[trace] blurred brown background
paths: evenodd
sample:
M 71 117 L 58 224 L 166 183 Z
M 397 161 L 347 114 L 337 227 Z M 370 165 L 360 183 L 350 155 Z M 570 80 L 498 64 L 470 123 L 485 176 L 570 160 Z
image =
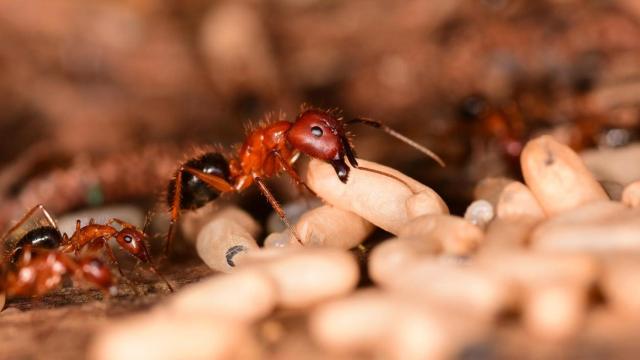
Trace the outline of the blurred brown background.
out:
M 231 144 L 243 141 L 243 121 L 260 119 L 266 112 L 284 110 L 291 120 L 302 103 L 343 109 L 345 116 L 369 116 L 383 121 L 439 152 L 450 165 L 442 170 L 413 150 L 370 129 L 356 129 L 356 147 L 360 156 L 395 166 L 438 189 L 455 210 L 467 201 L 474 182 L 486 175 L 516 174 L 513 165 L 522 142 L 539 132 L 551 132 L 578 149 L 596 146 L 619 146 L 635 139 L 640 95 L 640 2 L 633 0 L 457 0 L 437 1 L 239 0 L 219 1 L 185 0 L 75 1 L 69 0 L 0 0 L 0 170 L 1 221 L 14 217 L 35 201 L 48 201 L 55 212 L 103 201 L 113 201 L 163 185 L 189 143 Z M 97 184 L 102 186 L 97 195 L 91 192 Z

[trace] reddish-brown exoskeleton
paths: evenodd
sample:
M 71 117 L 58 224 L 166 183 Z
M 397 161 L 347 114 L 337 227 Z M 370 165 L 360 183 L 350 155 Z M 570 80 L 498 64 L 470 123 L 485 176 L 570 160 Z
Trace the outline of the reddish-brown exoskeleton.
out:
M 306 109 L 301 112 L 293 122 L 280 119 L 264 124 L 249 132 L 238 153 L 231 160 L 216 152 L 210 152 L 189 160 L 181 164 L 168 186 L 166 199 L 170 210 L 170 226 L 167 238 L 165 252 L 169 252 L 176 222 L 182 210 L 190 210 L 198 208 L 215 199 L 222 193 L 243 191 L 255 183 L 285 224 L 301 242 L 286 217 L 285 213 L 266 185 L 265 179 L 284 171 L 299 185 L 311 191 L 297 173 L 293 166 L 300 153 L 325 161 L 332 165 L 339 179 L 346 184 L 348 179 L 350 168 L 345 161 L 345 157 L 352 167 L 377 172 L 371 169 L 359 167 L 354 151 L 348 136 L 346 126 L 355 123 L 361 123 L 378 128 L 423 152 L 434 159 L 440 164 L 444 165 L 441 159 L 428 149 L 416 143 L 379 122 L 361 118 L 345 121 L 333 112 L 314 109 Z
M 5 264 L 5 268 L 0 277 L 0 293 L 4 292 L 8 297 L 15 296 L 41 296 L 59 287 L 66 275 L 77 281 L 91 285 L 100 289 L 106 294 L 115 294 L 116 290 L 109 267 L 97 258 L 93 257 L 84 257 L 77 259 L 59 251 L 42 248 L 35 248 L 30 245 L 25 245 L 16 258 L 14 263 Z
M 126 222 L 118 219 L 112 219 L 103 224 L 97 224 L 91 219 L 88 225 L 81 226 L 81 221 L 77 219 L 75 232 L 70 236 L 60 233 L 54 220 L 42 205 L 37 205 L 30 210 L 16 225 L 12 227 L 2 239 L 6 261 L 15 264 L 22 253 L 24 248 L 28 246 L 35 249 L 42 249 L 55 250 L 65 253 L 75 252 L 77 254 L 83 249 L 94 251 L 103 249 L 112 261 L 117 265 L 120 275 L 124 277 L 122 270 L 109 245 L 110 239 L 115 239 L 122 249 L 144 263 L 149 264 L 150 269 L 164 281 L 172 292 L 173 289 L 167 280 L 158 272 L 153 263 L 145 242 L 147 236 L 145 232 Z M 114 228 L 114 224 L 120 225 L 120 230 Z
M 86 248 L 93 251 L 103 249 L 107 254 L 112 262 L 116 264 L 120 275 L 124 277 L 124 274 L 110 246 L 109 241 L 114 238 L 118 244 L 123 250 L 137 258 L 141 262 L 149 265 L 150 270 L 162 279 L 166 284 L 169 290 L 173 292 L 173 288 L 163 275 L 157 270 L 153 263 L 145 241 L 147 237 L 146 232 L 140 230 L 131 224 L 119 219 L 113 218 L 102 224 L 95 223 L 94 219 L 90 219 L 89 224 L 81 227 L 81 221 L 77 219 L 75 232 L 70 237 L 65 233 L 62 237 L 61 251 L 78 253 L 81 249 Z M 114 224 L 120 225 L 120 230 L 114 228 Z

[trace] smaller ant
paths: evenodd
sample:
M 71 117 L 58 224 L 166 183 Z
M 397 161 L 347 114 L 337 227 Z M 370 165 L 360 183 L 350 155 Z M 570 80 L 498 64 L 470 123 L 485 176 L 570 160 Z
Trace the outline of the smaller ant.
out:
M 58 250 L 63 253 L 75 252 L 77 254 L 84 248 L 94 251 L 103 248 L 112 262 L 116 263 L 120 275 L 124 277 L 124 274 L 108 243 L 110 239 L 115 238 L 121 248 L 142 262 L 149 264 L 151 271 L 162 279 L 173 292 L 173 288 L 165 278 L 158 271 L 152 262 L 149 252 L 145 243 L 147 236 L 145 232 L 139 230 L 133 225 L 118 219 L 111 219 L 105 225 L 96 224 L 92 218 L 87 226 L 81 227 L 81 221 L 77 219 L 75 232 L 69 237 L 66 233 L 61 234 L 53 218 L 46 210 L 43 205 L 39 204 L 29 210 L 17 224 L 9 230 L 2 240 L 6 258 L 11 263 L 15 264 L 18 260 L 27 246 L 37 249 Z M 118 230 L 111 225 L 115 223 L 119 224 L 122 229 Z
M 7 296 L 42 296 L 60 286 L 65 276 L 70 276 L 75 280 L 90 284 L 100 289 L 107 295 L 115 295 L 117 291 L 114 285 L 110 269 L 96 257 L 84 257 L 75 259 L 60 251 L 41 248 L 35 248 L 31 245 L 27 245 L 22 248 L 20 254 L 10 268 L 6 266 L 0 278 L 0 292 L 5 292 Z
M 150 270 L 164 281 L 171 292 L 175 291 L 168 281 L 157 269 L 153 263 L 151 256 L 145 243 L 146 236 L 146 229 L 148 225 L 148 217 L 144 227 L 145 231 L 138 230 L 135 226 L 120 219 L 112 218 L 104 224 L 96 224 L 94 219 L 90 219 L 89 224 L 81 227 L 81 221 L 77 219 L 75 232 L 70 237 L 65 233 L 62 237 L 62 242 L 60 248 L 61 252 L 75 252 L 77 255 L 81 249 L 86 248 L 91 251 L 95 251 L 103 248 L 112 262 L 116 264 L 120 275 L 124 277 L 122 269 L 109 244 L 109 240 L 113 238 L 123 250 L 137 258 L 140 261 L 149 265 Z M 118 230 L 112 226 L 114 223 L 119 225 L 122 229 Z

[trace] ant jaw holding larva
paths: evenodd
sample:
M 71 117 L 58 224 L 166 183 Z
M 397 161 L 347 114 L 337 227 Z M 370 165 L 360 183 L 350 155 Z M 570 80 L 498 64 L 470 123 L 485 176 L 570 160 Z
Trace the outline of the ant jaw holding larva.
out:
M 337 160 L 332 160 L 330 163 L 333 167 L 336 172 L 337 175 L 341 182 L 346 184 L 347 183 L 350 170 L 349 166 L 345 163 L 344 159 L 335 159 Z

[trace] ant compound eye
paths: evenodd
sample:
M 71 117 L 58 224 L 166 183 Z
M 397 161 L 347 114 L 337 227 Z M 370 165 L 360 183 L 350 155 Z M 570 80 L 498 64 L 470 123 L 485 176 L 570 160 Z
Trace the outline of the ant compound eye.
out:
M 126 243 L 130 243 L 134 240 L 133 239 L 130 235 L 125 235 L 124 238 L 123 238 Z
M 323 134 L 323 129 L 318 126 L 313 126 L 311 129 L 311 134 L 316 137 L 321 137 Z

